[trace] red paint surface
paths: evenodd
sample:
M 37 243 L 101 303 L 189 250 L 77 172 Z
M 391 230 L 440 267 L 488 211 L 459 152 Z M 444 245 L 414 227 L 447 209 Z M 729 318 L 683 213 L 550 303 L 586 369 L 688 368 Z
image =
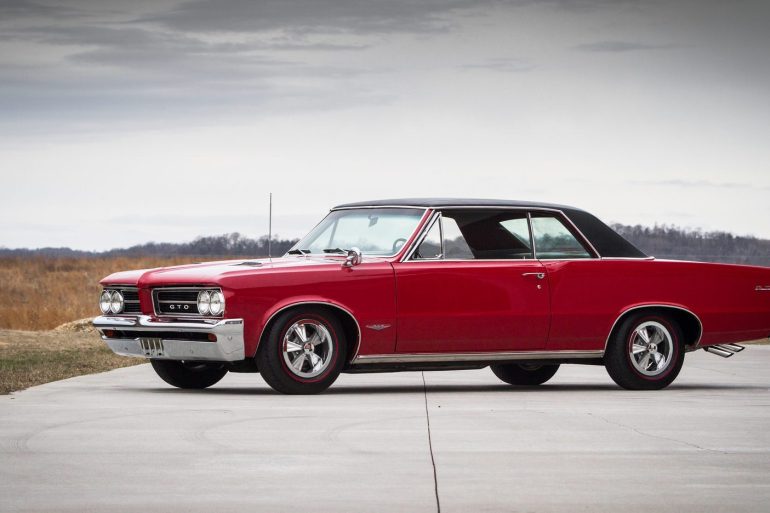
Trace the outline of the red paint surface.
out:
M 261 261 L 261 267 L 239 265 L 237 260 L 113 274 L 102 281 L 102 285 L 138 285 L 143 313 L 153 315 L 150 292 L 153 287 L 183 285 L 220 286 L 226 295 L 226 317 L 245 319 L 246 354 L 254 356 L 263 328 L 272 315 L 288 305 L 306 302 L 320 302 L 339 306 L 354 315 L 362 333 L 359 354 L 386 354 L 396 352 L 445 352 L 548 349 L 553 350 L 602 350 L 613 325 L 626 310 L 643 305 L 669 305 L 687 309 L 698 316 L 703 326 L 702 346 L 770 337 L 770 292 L 755 291 L 757 285 L 770 285 L 770 268 L 657 260 L 481 261 L 398 262 L 399 256 L 392 258 L 365 258 L 362 264 L 353 268 L 342 268 L 342 256 L 312 257 L 292 256 Z M 391 326 L 378 332 L 365 326 L 378 324 Z M 521 274 L 546 272 L 544 280 Z

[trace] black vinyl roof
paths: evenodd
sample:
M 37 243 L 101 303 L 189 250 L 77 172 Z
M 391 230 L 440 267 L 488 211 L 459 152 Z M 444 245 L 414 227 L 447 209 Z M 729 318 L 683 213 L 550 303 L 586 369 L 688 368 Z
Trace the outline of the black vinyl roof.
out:
M 350 203 L 337 206 L 333 209 L 361 207 L 404 206 L 411 206 L 429 208 L 439 208 L 453 206 L 465 206 L 472 207 L 476 206 L 493 207 L 497 206 L 504 207 L 543 208 L 563 210 L 567 209 L 574 210 L 579 210 L 573 207 L 562 205 L 546 203 L 511 200 L 479 199 L 458 198 L 399 198 Z
M 366 207 L 407 206 L 426 208 L 467 207 L 517 207 L 536 210 L 541 209 L 553 209 L 562 211 L 592 245 L 602 257 L 615 258 L 647 258 L 645 254 L 603 222 L 593 215 L 583 210 L 569 206 L 556 204 L 511 200 L 478 199 L 458 198 L 400 198 L 351 203 L 339 205 L 332 209 Z

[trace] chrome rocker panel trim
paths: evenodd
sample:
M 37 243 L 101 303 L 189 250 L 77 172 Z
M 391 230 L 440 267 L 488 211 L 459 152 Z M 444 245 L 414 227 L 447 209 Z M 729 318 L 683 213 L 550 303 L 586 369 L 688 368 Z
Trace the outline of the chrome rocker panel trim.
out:
M 404 363 L 431 363 L 454 362 L 535 360 L 558 359 L 582 359 L 601 358 L 605 352 L 601 350 L 588 350 L 584 351 L 529 351 L 495 352 L 442 353 L 378 354 L 370 355 L 358 355 L 350 364 L 357 364 Z
M 150 316 L 140 315 L 139 316 L 121 317 L 101 316 L 94 319 L 93 326 L 100 331 L 101 337 L 111 350 L 118 355 L 169 360 L 202 361 L 239 361 L 245 359 L 244 348 L 244 319 L 230 319 L 193 322 L 189 321 L 179 322 L 155 321 Z M 143 332 L 195 333 L 214 334 L 218 337 L 216 342 L 194 340 L 162 339 L 162 354 L 149 356 L 143 348 L 139 338 L 109 338 L 103 335 L 103 330 L 123 330 Z

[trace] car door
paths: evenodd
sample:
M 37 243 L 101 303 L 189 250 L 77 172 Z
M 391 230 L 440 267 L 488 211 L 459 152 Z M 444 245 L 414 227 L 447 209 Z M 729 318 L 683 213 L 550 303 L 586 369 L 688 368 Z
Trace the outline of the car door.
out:
M 535 259 L 527 212 L 519 210 L 465 209 L 445 209 L 437 213 L 423 236 L 401 262 L 394 263 L 397 301 L 397 353 L 483 352 L 536 350 L 545 348 L 550 322 L 548 281 L 545 266 Z

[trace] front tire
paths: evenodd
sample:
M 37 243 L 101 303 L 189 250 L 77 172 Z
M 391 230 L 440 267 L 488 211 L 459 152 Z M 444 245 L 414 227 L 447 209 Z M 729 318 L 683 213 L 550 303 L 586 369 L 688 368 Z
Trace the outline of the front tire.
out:
M 640 312 L 627 318 L 611 336 L 604 358 L 605 366 L 610 377 L 621 387 L 630 390 L 656 390 L 665 388 L 673 382 L 680 372 L 684 359 L 681 328 L 666 316 L 647 312 Z
M 151 359 L 150 362 L 153 368 L 160 378 L 169 384 L 178 388 L 187 389 L 203 389 L 211 386 L 220 381 L 228 372 L 223 364 L 210 363 L 193 361 L 185 361 L 163 360 Z
M 272 326 L 266 339 L 261 343 L 256 356 L 258 369 L 265 381 L 276 391 L 286 394 L 315 394 L 326 390 L 338 377 L 346 361 L 346 341 L 343 327 L 337 318 L 326 309 L 309 309 L 291 310 L 280 315 Z
M 492 372 L 500 379 L 508 384 L 522 386 L 534 386 L 543 384 L 552 378 L 559 368 L 559 364 L 545 365 L 523 363 L 519 364 L 494 364 L 490 365 Z

